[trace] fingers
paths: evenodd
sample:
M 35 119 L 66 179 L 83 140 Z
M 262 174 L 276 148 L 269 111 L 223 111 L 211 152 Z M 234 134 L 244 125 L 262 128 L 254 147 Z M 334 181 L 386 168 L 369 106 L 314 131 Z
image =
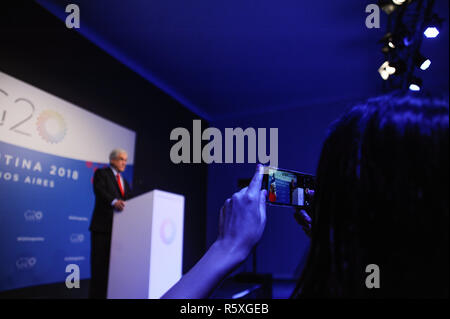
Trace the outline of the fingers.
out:
M 302 226 L 310 227 L 312 220 L 308 214 L 303 210 L 299 209 L 296 209 L 296 212 L 294 213 L 294 217 L 298 223 Z
M 265 223 L 266 217 L 266 206 L 267 190 L 262 190 L 260 191 L 259 206 L 259 210 L 261 215 L 261 219 L 263 223 Z
M 261 187 L 263 176 L 263 172 L 264 170 L 262 165 L 260 164 L 258 164 L 256 168 L 256 171 L 248 187 L 248 191 L 253 194 L 255 194 L 255 195 L 259 193 L 261 189 Z
M 244 194 L 248 191 L 248 186 L 243 188 L 237 193 Z
M 300 213 L 304 220 L 309 224 L 311 224 L 312 220 L 310 216 L 309 216 L 305 210 L 300 210 Z
M 221 237 L 224 235 L 223 230 L 224 232 L 225 217 L 226 211 L 228 211 L 231 207 L 231 200 L 229 197 L 224 203 L 220 210 L 219 215 L 219 237 Z
M 223 217 L 224 213 L 224 208 L 225 204 L 221 207 L 219 215 L 219 228 L 218 233 L 219 231 L 219 237 L 223 237 L 223 232 L 222 228 L 223 230 L 224 220 L 224 215 Z
M 312 226 L 311 225 L 312 220 L 308 214 L 303 210 L 299 209 L 296 208 L 296 212 L 294 213 L 294 217 L 299 225 L 300 225 L 306 234 L 310 237 L 311 237 Z

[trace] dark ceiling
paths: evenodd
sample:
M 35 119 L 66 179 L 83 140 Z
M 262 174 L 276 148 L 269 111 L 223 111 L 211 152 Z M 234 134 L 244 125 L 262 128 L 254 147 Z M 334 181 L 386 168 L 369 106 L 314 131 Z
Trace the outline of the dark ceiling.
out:
M 100 47 L 199 115 L 210 121 L 262 112 L 333 102 L 345 99 L 360 99 L 380 92 L 382 81 L 377 72 L 384 59 L 377 41 L 384 35 L 386 18 L 382 13 L 381 29 L 369 29 L 365 27 L 366 5 L 374 1 L 337 0 L 315 1 L 280 1 L 256 0 L 222 1 L 200 0 L 195 1 L 103 0 L 38 0 L 40 4 L 61 19 L 66 20 L 65 5 L 76 2 L 80 7 L 81 25 L 79 32 Z M 438 39 L 424 41 L 422 53 L 432 58 L 432 66 L 424 77 L 424 85 L 431 85 L 448 92 L 448 23 Z M 448 20 L 448 0 L 436 0 L 436 12 Z

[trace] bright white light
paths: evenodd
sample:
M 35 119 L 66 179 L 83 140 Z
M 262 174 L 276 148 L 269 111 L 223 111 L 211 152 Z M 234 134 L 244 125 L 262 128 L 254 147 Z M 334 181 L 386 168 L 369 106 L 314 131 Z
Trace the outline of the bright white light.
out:
M 390 75 L 394 74 L 396 71 L 395 67 L 391 67 L 389 64 L 389 61 L 385 61 L 380 67 L 378 70 L 378 71 L 383 79 L 383 80 L 387 80 L 388 79 Z
M 405 3 L 406 0 L 392 0 L 393 3 L 400 6 L 401 5 L 404 3 Z
M 396 72 L 396 68 L 394 67 L 388 66 L 387 65 L 386 70 L 388 73 L 389 74 L 391 75 L 395 73 Z
M 439 30 L 435 27 L 429 27 L 424 31 L 424 35 L 428 38 L 433 38 L 437 37 L 438 33 L 439 35 Z
M 395 46 L 393 42 L 389 41 L 388 43 L 389 47 L 394 48 L 395 48 Z
M 383 70 L 379 72 L 383 80 L 387 80 L 389 77 L 389 73 L 388 73 L 384 70 Z
M 386 70 L 386 68 L 389 64 L 388 61 L 385 61 L 380 67 L 378 70 L 379 73 L 383 80 L 387 80 L 389 78 L 389 74 Z
M 431 61 L 428 59 L 422 63 L 420 67 L 421 70 L 425 70 L 428 69 L 431 64 Z
M 409 89 L 412 91 L 420 91 L 420 87 L 416 84 L 410 84 Z

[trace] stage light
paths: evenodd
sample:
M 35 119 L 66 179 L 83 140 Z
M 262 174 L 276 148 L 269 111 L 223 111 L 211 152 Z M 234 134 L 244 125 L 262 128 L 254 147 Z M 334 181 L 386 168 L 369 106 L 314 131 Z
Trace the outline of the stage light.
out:
M 428 69 L 431 64 L 431 60 L 427 58 L 426 58 L 419 53 L 415 56 L 414 61 L 415 65 L 421 69 L 421 70 L 425 70 Z
M 409 90 L 414 91 L 416 92 L 421 90 L 422 84 L 422 80 L 416 77 L 412 77 L 412 78 L 409 83 Z
M 378 6 L 388 15 L 395 11 L 396 7 L 398 7 L 404 5 L 405 5 L 411 1 L 409 0 L 379 0 L 378 2 Z
M 396 71 L 391 71 L 388 60 L 387 62 L 386 60 L 380 67 L 378 70 L 379 73 L 383 80 L 387 80 L 391 74 L 394 74 L 392 73 Z
M 378 70 L 378 71 L 383 79 L 383 80 L 387 80 L 391 74 L 392 75 L 395 74 L 397 71 L 396 67 L 391 65 L 390 65 L 389 61 L 385 61 L 380 67 Z
M 379 0 L 378 2 L 378 6 L 387 14 L 389 15 L 390 14 L 394 11 L 396 7 L 392 1 L 393 0 Z
M 382 39 L 379 42 L 383 44 L 382 53 L 387 53 L 396 49 L 403 47 L 403 42 L 402 42 L 400 37 L 396 36 L 395 37 L 392 33 L 388 32 L 388 33 L 384 35 Z
M 428 69 L 431 64 L 431 61 L 428 59 L 427 59 L 420 65 L 420 69 L 424 70 Z
M 385 60 L 378 70 L 379 73 L 383 80 L 389 80 L 386 86 L 382 87 L 387 90 L 402 88 L 407 88 L 412 91 L 421 91 L 422 87 L 422 80 L 412 76 L 416 66 L 422 70 L 428 70 L 431 65 L 431 60 L 421 55 L 419 50 L 422 40 L 422 32 L 426 38 L 434 38 L 438 36 L 444 21 L 431 11 L 434 0 L 427 1 L 399 0 L 378 0 L 377 3 L 379 7 L 389 15 L 393 12 L 393 17 L 390 17 L 387 32 L 379 42 L 382 43 L 381 50 L 385 55 Z M 411 19 L 414 15 L 417 19 L 413 24 Z M 412 3 L 417 5 L 409 5 Z
M 398 61 L 390 62 L 391 61 L 386 61 L 382 64 L 378 70 L 378 71 L 383 79 L 386 80 L 392 75 L 398 75 L 405 72 L 406 68 L 406 64 L 403 61 L 399 60 Z
M 436 38 L 439 33 L 439 30 L 435 27 L 427 27 L 425 31 L 424 30 L 424 35 L 428 38 Z
M 394 4 L 399 6 L 405 3 L 407 1 L 405 0 L 392 0 L 392 1 Z
M 426 22 L 426 27 L 424 33 L 425 37 L 430 38 L 435 38 L 439 35 L 439 30 L 442 26 L 444 19 L 438 18 L 437 14 L 433 14 L 430 19 Z

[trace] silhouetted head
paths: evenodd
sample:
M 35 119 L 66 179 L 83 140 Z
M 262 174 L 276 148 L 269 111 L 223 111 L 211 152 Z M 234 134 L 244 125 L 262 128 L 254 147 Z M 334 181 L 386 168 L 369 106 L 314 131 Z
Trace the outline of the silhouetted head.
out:
M 448 258 L 449 202 L 448 121 L 449 115 L 448 100 L 391 95 L 371 99 L 366 103 L 353 108 L 334 123 L 324 144 L 317 171 L 317 182 L 312 215 L 312 239 L 308 261 L 293 297 L 311 296 L 328 297 L 423 297 L 448 296 L 448 279 L 449 265 Z M 379 267 L 380 288 L 367 288 L 365 279 L 374 272 L 366 273 L 366 267 L 372 263 Z

